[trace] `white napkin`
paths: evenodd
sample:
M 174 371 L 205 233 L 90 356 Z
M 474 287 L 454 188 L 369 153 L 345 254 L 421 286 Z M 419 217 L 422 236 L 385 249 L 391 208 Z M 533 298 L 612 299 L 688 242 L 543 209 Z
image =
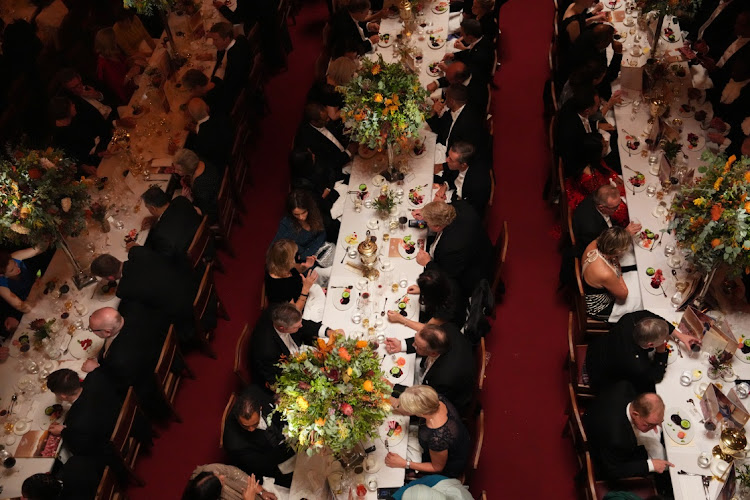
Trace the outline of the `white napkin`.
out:
M 624 303 L 620 304 L 615 302 L 612 312 L 608 320 L 611 323 L 616 323 L 624 315 L 628 313 L 638 311 L 643 309 L 640 285 L 637 271 L 623 273 L 623 278 L 628 289 L 629 293 Z
M 275 478 L 263 477 L 263 489 L 275 495 L 278 500 L 288 500 L 290 497 L 290 489 L 285 487 L 280 486 L 275 484 Z
M 310 288 L 304 310 L 302 315 L 303 319 L 318 322 L 322 321 L 326 297 L 321 287 L 316 283 Z
M 447 151 L 446 146 L 440 143 L 436 143 L 435 147 L 434 164 L 440 164 L 444 163 L 447 156 Z
M 343 181 L 337 181 L 334 188 L 340 195 L 338 199 L 334 203 L 330 211 L 332 219 L 340 219 L 343 215 L 345 199 L 348 195 L 348 185 L 343 183 Z
M 710 77 L 708 76 L 706 68 L 701 65 L 692 65 L 690 69 L 692 77 L 692 83 L 694 88 L 706 90 L 714 87 L 713 83 Z

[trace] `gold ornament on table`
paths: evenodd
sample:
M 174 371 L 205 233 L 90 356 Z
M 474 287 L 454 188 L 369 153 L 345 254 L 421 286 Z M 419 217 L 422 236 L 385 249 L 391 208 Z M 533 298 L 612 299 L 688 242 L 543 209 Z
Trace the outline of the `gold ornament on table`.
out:
M 378 245 L 371 239 L 369 229 L 366 234 L 365 240 L 358 245 L 357 249 L 360 256 L 360 260 L 362 264 L 362 270 L 363 276 L 369 279 L 374 280 L 379 277 L 379 271 L 374 267 L 378 259 Z
M 399 14 L 401 19 L 405 22 L 409 21 L 413 18 L 412 5 L 409 0 L 402 0 L 399 4 Z
M 719 445 L 716 445 L 712 450 L 713 456 L 730 463 L 735 459 L 743 459 L 746 455 L 747 439 L 744 428 L 739 428 L 729 425 L 724 425 L 721 433 Z
M 123 150 L 129 149 L 130 145 L 130 135 L 126 128 L 119 127 L 114 130 L 110 143 L 112 146 L 112 152 L 116 153 Z

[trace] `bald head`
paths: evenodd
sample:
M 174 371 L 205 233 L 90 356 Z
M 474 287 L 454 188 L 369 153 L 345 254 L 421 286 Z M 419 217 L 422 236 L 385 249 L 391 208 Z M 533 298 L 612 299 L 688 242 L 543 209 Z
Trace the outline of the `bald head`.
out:
M 188 112 L 194 121 L 198 121 L 202 120 L 209 116 L 209 109 L 207 104 L 202 99 L 198 98 L 192 98 L 188 103 L 187 108 Z
M 661 397 L 655 393 L 643 393 L 637 397 L 632 403 L 632 407 L 641 417 L 646 418 L 653 416 L 663 415 L 665 410 L 665 406 Z
M 97 310 L 92 313 L 89 319 L 89 328 L 98 336 L 105 339 L 118 334 L 124 325 L 124 319 L 117 310 L 111 307 L 105 307 Z
M 467 79 L 468 79 L 471 73 L 467 66 L 463 62 L 457 61 L 452 63 L 447 67 L 445 72 L 445 76 L 447 80 L 450 84 L 459 83 L 463 83 Z

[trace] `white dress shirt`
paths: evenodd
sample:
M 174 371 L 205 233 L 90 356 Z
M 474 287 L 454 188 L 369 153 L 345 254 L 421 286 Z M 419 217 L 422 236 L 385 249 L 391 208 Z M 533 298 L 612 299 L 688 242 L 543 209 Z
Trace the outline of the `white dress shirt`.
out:
M 435 239 L 430 247 L 429 254 L 432 259 L 434 259 L 435 250 L 440 240 L 442 235 L 442 231 L 437 234 Z
M 633 423 L 630 412 L 631 404 L 630 402 L 626 407 L 626 415 L 631 425 L 638 444 L 644 446 L 647 452 L 649 457 L 647 461 L 649 472 L 654 472 L 655 470 L 652 459 L 666 459 L 666 453 L 664 448 L 660 441 L 662 436 L 662 431 L 660 427 L 656 427 L 652 430 L 645 433 L 641 432 Z
M 712 14 L 702 26 L 698 29 L 697 39 L 701 40 L 705 31 L 718 16 L 733 0 L 721 0 L 720 2 Z
M 366 41 L 367 39 L 365 35 L 364 31 L 357 20 L 352 17 L 352 20 L 357 28 L 361 37 L 362 41 Z
M 340 142 L 330 130 L 325 127 L 318 127 L 311 125 L 314 129 L 318 131 L 323 135 L 339 149 L 339 151 L 346 152 L 351 158 L 351 155 L 348 150 L 346 150 Z
M 236 41 L 233 39 L 228 45 L 223 54 L 221 61 L 217 61 L 217 67 L 215 73 L 214 71 L 214 76 L 223 80 L 225 74 L 227 61 L 228 59 L 227 54 L 230 49 L 235 45 Z
M 462 192 L 462 188 L 468 168 L 466 170 L 460 171 L 454 183 L 456 189 L 455 190 L 456 194 L 459 199 L 463 198 Z
M 296 354 L 300 352 L 300 348 L 299 347 L 292 337 L 291 333 L 286 333 L 280 332 L 274 328 L 274 329 L 289 350 L 291 354 Z
M 206 116 L 206 117 L 200 120 L 196 123 L 196 135 L 199 131 L 200 126 L 203 122 L 204 123 L 210 119 L 210 116 Z
M 592 133 L 592 130 L 590 122 L 588 118 L 589 117 L 585 117 L 578 114 L 580 115 L 578 115 L 583 125 L 586 132 L 588 133 Z
M 722 68 L 731 57 L 739 50 L 743 47 L 749 42 L 750 42 L 750 38 L 746 37 L 740 37 L 731 44 L 726 50 L 722 56 L 719 60 L 716 65 L 717 67 Z
M 421 367 L 421 363 L 417 365 L 417 378 L 418 384 L 422 384 L 426 376 L 430 369 L 434 364 L 434 363 L 439 356 L 431 357 L 425 357 L 425 365 L 423 370 Z

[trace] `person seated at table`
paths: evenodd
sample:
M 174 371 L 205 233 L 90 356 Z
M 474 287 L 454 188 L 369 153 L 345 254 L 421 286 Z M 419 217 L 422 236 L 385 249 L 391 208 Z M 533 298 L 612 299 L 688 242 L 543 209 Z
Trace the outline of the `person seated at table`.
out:
M 309 295 L 310 289 L 318 277 L 318 273 L 313 268 L 316 261 L 314 256 L 308 256 L 304 262 L 296 263 L 296 255 L 298 255 L 298 245 L 293 241 L 285 238 L 274 241 L 269 248 L 266 255 L 265 291 L 269 304 L 286 303 L 292 302 L 299 310 L 303 311 Z
M 420 295 L 418 300 L 420 307 L 419 321 L 414 321 L 394 310 L 389 310 L 387 315 L 389 322 L 402 324 L 416 331 L 420 330 L 427 324 L 434 324 L 441 325 L 448 322 L 461 328 L 466 320 L 466 302 L 457 283 L 440 270 L 426 270 L 418 277 L 416 285 L 410 285 L 407 289 L 407 294 Z
M 63 464 L 62 469 L 58 474 L 62 482 L 63 490 L 61 498 L 64 500 L 80 500 L 94 498 L 96 497 L 97 490 L 107 464 L 98 457 L 82 456 L 72 456 Z
M 462 200 L 469 204 L 482 219 L 491 195 L 491 180 L 489 172 L 490 165 L 488 165 L 476 156 L 476 149 L 471 143 L 463 141 L 456 141 L 450 148 L 444 164 L 435 166 L 436 174 L 433 181 L 440 185 L 434 196 L 435 200 L 444 200 L 448 203 L 453 203 Z M 445 198 L 450 194 L 450 199 Z
M 272 306 L 262 314 L 253 331 L 249 353 L 250 363 L 254 381 L 270 390 L 271 386 L 276 383 L 276 376 L 282 372 L 277 365 L 282 355 L 287 356 L 300 352 L 300 345 L 312 345 L 318 337 L 332 336 L 333 331 L 319 323 L 302 319 L 302 314 L 293 304 L 281 303 Z
M 286 205 L 286 213 L 280 222 L 274 241 L 281 239 L 290 239 L 297 244 L 297 254 L 300 259 L 305 259 L 316 254 L 326 240 L 326 234 L 322 216 L 310 192 L 305 190 L 298 189 L 293 191 L 287 196 Z
M 605 230 L 614 225 L 625 226 L 630 234 L 634 235 L 640 232 L 642 225 L 632 222 L 628 223 L 628 217 L 627 206 L 623 203 L 620 190 L 608 183 L 600 186 L 593 193 L 582 200 L 577 206 L 573 215 L 572 223 L 577 247 L 577 256 L 582 256 L 585 249 Z
M 386 338 L 386 351 L 392 354 L 398 352 L 416 353 L 421 359 L 415 380 L 431 387 L 444 396 L 463 414 L 469 407 L 473 392 L 466 389 L 474 387 L 475 381 L 472 348 L 469 342 L 461 333 L 458 327 L 450 323 L 436 324 L 428 324 L 418 330 L 413 338 L 402 340 L 391 338 Z M 404 391 L 404 386 L 396 385 L 392 397 L 392 403 L 396 408 L 399 404 L 399 394 Z
M 412 214 L 417 219 L 424 220 L 429 228 L 435 235 L 434 239 L 428 239 L 428 250 L 419 249 L 416 259 L 418 264 L 430 269 L 439 269 L 458 282 L 465 297 L 469 297 L 480 280 L 488 275 L 491 256 L 491 244 L 479 218 L 473 208 L 464 201 L 447 204 L 442 201 L 434 201 L 427 204 L 421 209 L 414 210 Z
M 599 85 L 606 75 L 606 66 L 598 56 L 589 59 L 584 63 L 573 70 L 563 87 L 558 100 L 561 107 L 567 103 L 573 96 L 582 92 L 592 87 L 595 88 Z M 603 116 L 615 104 L 610 105 L 608 100 L 606 103 L 601 105 L 600 111 Z M 609 105 L 605 110 L 601 109 Z
M 750 10 L 746 6 L 742 12 L 738 13 L 735 19 L 733 29 L 735 37 L 724 51 L 720 53 L 716 52 L 712 55 L 701 55 L 699 59 L 702 65 L 707 69 L 715 87 L 720 88 L 724 86 L 729 80 L 731 76 L 731 70 L 733 62 L 737 60 L 746 58 L 750 52 Z
M 453 53 L 446 53 L 443 58 L 444 64 L 440 67 L 445 67 L 447 63 L 454 61 L 460 61 L 465 63 L 471 70 L 473 76 L 485 84 L 489 82 L 492 70 L 495 63 L 495 48 L 492 38 L 484 36 L 480 22 L 474 19 L 464 19 L 461 23 L 461 38 L 454 43 L 455 47 L 460 51 Z
M 47 387 L 61 401 L 72 404 L 66 413 L 64 423 L 52 423 L 49 428 L 49 433 L 55 436 L 62 436 L 66 448 L 74 455 L 107 457 L 110 452 L 108 443 L 118 418 L 123 399 L 106 373 L 100 370 L 89 373 L 83 381 L 75 371 L 63 367 L 51 373 L 47 379 Z
M 496 42 L 499 32 L 499 28 L 494 14 L 495 4 L 495 0 L 473 0 L 470 10 L 476 20 L 479 21 L 482 31 L 482 36 L 490 39 L 493 43 Z M 464 11 L 466 11 L 466 7 L 464 7 Z
M 379 25 L 374 22 L 366 22 L 371 7 L 370 0 L 349 0 L 346 5 L 338 9 L 331 18 L 330 23 L 329 39 L 327 45 L 329 47 L 336 47 L 342 45 L 348 40 L 356 43 L 357 51 L 360 56 L 373 50 L 373 46 L 379 42 Z
M 216 55 L 216 62 L 211 75 L 212 79 L 217 78 L 223 81 L 223 91 L 227 93 L 233 103 L 239 95 L 242 89 L 246 86 L 248 77 L 252 68 L 253 60 L 249 43 L 245 36 L 239 36 L 235 38 L 232 24 L 225 22 L 220 22 L 213 25 L 207 35 L 211 39 L 217 50 Z
M 75 105 L 68 97 L 60 96 L 52 99 L 49 108 L 50 116 L 54 123 L 54 128 L 52 134 L 52 143 L 55 147 L 63 150 L 77 162 L 78 174 L 89 176 L 96 176 L 98 166 L 103 156 L 107 155 L 106 149 L 112 134 L 112 127 L 98 117 L 92 115 L 84 116 L 79 116 Z
M 21 492 L 23 500 L 56 500 L 62 498 L 63 487 L 62 483 L 50 473 L 36 473 L 26 478 L 23 482 L 21 488 Z
M 77 114 L 87 123 L 94 123 L 99 122 L 99 125 L 94 128 L 107 132 L 112 126 L 106 122 L 117 117 L 117 112 L 114 106 L 109 104 L 105 98 L 104 94 L 97 89 L 83 83 L 83 79 L 77 71 L 71 68 L 63 68 L 55 75 L 55 80 L 59 85 L 61 90 L 73 103 L 76 107 Z
M 344 98 L 342 93 L 336 87 L 344 86 L 349 83 L 355 74 L 358 68 L 357 63 L 353 60 L 347 57 L 342 56 L 331 61 L 328 67 L 324 80 L 316 80 L 307 95 L 307 100 L 323 104 L 326 108 L 331 120 L 340 120 L 340 110 L 344 105 Z
M 212 164 L 201 160 L 196 153 L 188 149 L 180 149 L 174 156 L 173 162 L 177 174 L 181 176 L 182 190 L 182 195 L 193 202 L 194 206 L 204 215 L 208 216 L 208 223 L 212 225 L 218 222 L 218 197 L 222 180 L 219 170 Z
M 451 478 L 438 474 L 433 474 L 418 478 L 406 484 L 397 490 L 393 495 L 393 500 L 417 500 L 421 499 L 448 500 L 474 500 L 467 488 L 456 478 Z
M 145 61 L 135 58 L 129 60 L 117 45 L 115 33 L 112 28 L 105 28 L 97 31 L 94 43 L 94 49 L 98 57 L 96 71 L 97 79 L 105 85 L 116 98 L 119 105 L 127 105 L 136 87 L 133 80 L 135 76 L 139 74 L 146 65 Z
M 276 500 L 276 496 L 264 490 L 259 481 L 255 479 L 255 475 L 248 475 L 236 467 L 220 464 L 208 464 L 197 467 L 192 473 L 191 477 L 182 495 L 181 500 L 255 500 L 259 498 L 263 500 Z
M 445 102 L 436 101 L 433 106 L 434 115 L 426 120 L 433 132 L 437 134 L 436 142 L 445 146 L 447 152 L 455 142 L 464 141 L 472 144 L 476 147 L 478 156 L 487 156 L 489 142 L 485 127 L 485 109 L 481 109 L 468 105 L 468 89 L 462 84 L 451 84 L 445 92 Z
M 303 149 L 295 148 L 290 152 L 289 157 L 291 184 L 292 189 L 306 189 L 312 193 L 323 217 L 329 241 L 337 241 L 331 235 L 338 235 L 338 226 L 332 234 L 330 226 L 330 210 L 340 195 L 335 189 L 335 184 L 337 180 L 337 175 L 329 165 L 319 161 L 309 149 Z
M 743 124 L 750 114 L 750 57 L 750 51 L 743 58 L 734 60 L 731 67 L 731 77 L 724 87 L 718 88 L 716 93 L 712 95 L 707 93 L 707 97 L 713 101 L 714 119 L 710 120 L 706 138 L 711 150 L 711 143 L 718 145 L 720 153 L 726 151 L 729 146 L 736 143 L 737 147 L 732 149 L 736 151 L 741 144 L 746 134 L 743 128 Z M 729 128 L 729 133 L 725 130 Z
M 598 94 L 604 99 L 608 99 L 612 96 L 611 84 L 619 75 L 622 59 L 622 43 L 614 40 L 614 27 L 609 24 L 597 24 L 590 29 L 584 31 L 576 40 L 571 47 L 560 69 L 560 81 L 565 81 L 574 70 L 584 65 L 593 58 L 599 58 L 607 70 L 604 78 L 596 88 Z M 606 49 L 611 45 L 613 52 L 612 58 L 608 63 Z
M 233 101 L 227 98 L 227 94 L 223 92 L 223 82 L 219 79 L 209 79 L 203 71 L 193 68 L 185 72 L 181 80 L 183 87 L 191 93 L 191 98 L 200 98 L 206 103 L 209 109 L 220 115 L 227 115 L 233 105 Z
M 0 250 L 0 297 L 13 309 L 6 312 L 9 318 L 13 318 L 16 321 L 6 322 L 6 327 L 10 326 L 15 327 L 23 314 L 30 312 L 37 302 L 28 300 L 29 295 L 36 280 L 36 274 L 25 265 L 24 261 L 42 253 L 43 249 L 38 246 L 11 252 Z
M 121 7 L 116 10 L 116 20 L 112 27 L 115 36 L 115 40 L 117 44 L 127 57 L 131 57 L 135 56 L 148 57 L 153 52 L 156 47 L 156 43 L 146 30 L 137 14 L 135 9 L 123 8 Z
M 239 393 L 235 402 L 224 422 L 223 446 L 232 464 L 248 474 L 254 474 L 258 477 L 269 477 L 275 479 L 275 484 L 286 487 L 291 485 L 292 473 L 283 474 L 278 466 L 295 456 L 294 451 L 288 446 L 282 433 L 283 425 L 280 413 L 274 411 L 273 398 L 257 385 L 250 385 Z M 263 496 L 267 500 L 273 498 L 269 493 Z
M 480 79 L 474 79 L 470 69 L 464 62 L 456 61 L 447 66 L 444 76 L 433 82 L 429 83 L 426 87 L 429 92 L 433 93 L 439 88 L 446 88 L 453 84 L 462 84 L 466 86 L 467 94 L 467 105 L 472 108 L 479 110 L 486 110 L 489 97 L 489 91 L 486 83 L 482 83 Z
M 216 166 L 222 173 L 230 160 L 234 139 L 234 132 L 230 121 L 216 113 L 212 113 L 205 101 L 199 98 L 193 98 L 188 101 L 187 108 L 188 113 L 195 123 L 195 129 L 191 131 L 186 141 L 185 148 L 189 149 Z
M 190 341 L 194 335 L 195 330 L 192 304 L 197 294 L 200 278 L 189 266 L 175 264 L 169 259 L 145 247 L 133 247 L 128 253 L 127 260 L 123 262 L 109 254 L 98 255 L 90 265 L 92 275 L 111 281 L 118 281 L 115 295 L 121 299 L 119 311 L 127 312 L 132 302 L 141 303 L 162 313 L 175 325 L 175 329 L 181 341 Z
M 665 473 L 664 482 L 669 483 L 668 470 L 675 465 L 665 460 L 666 454 L 663 445 L 659 442 L 662 434 L 660 427 L 664 419 L 665 408 L 662 400 L 656 393 L 645 393 L 638 395 L 633 387 L 627 382 L 618 382 L 596 398 L 583 417 L 597 479 L 612 480 L 635 477 L 645 477 L 653 471 L 658 475 Z
M 684 31 L 688 32 L 687 40 L 691 42 L 693 50 L 698 54 L 710 55 L 718 59 L 736 38 L 732 30 L 728 29 L 745 6 L 745 3 L 740 0 L 712 0 L 702 2 L 692 19 L 681 19 L 680 24 Z
M 351 161 L 352 155 L 357 149 L 357 143 L 350 143 L 343 135 L 337 134 L 329 128 L 330 119 L 326 108 L 323 104 L 315 102 L 309 102 L 305 105 L 303 122 L 297 131 L 294 142 L 294 147 L 303 150 L 310 150 L 315 157 L 315 161 L 329 166 L 336 176 L 336 180 L 343 180 L 342 168 Z
M 587 314 L 594 318 L 606 321 L 610 314 L 615 303 L 624 303 L 628 295 L 628 288 L 623 278 L 619 258 L 632 247 L 632 236 L 626 229 L 616 226 L 607 229 L 595 240 L 588 245 L 584 251 L 584 256 L 581 275 L 586 304 Z
M 162 189 L 157 186 L 152 186 L 140 196 L 146 208 L 151 215 L 142 220 L 142 229 L 150 229 L 149 234 L 143 246 L 173 260 L 178 263 L 182 263 L 186 258 L 186 253 L 200 224 L 202 219 L 190 201 L 183 196 L 178 196 L 171 200 Z M 129 242 L 128 250 L 138 244 Z
M 439 474 L 456 479 L 462 474 L 469 456 L 471 439 L 458 411 L 447 398 L 428 385 L 414 385 L 406 389 L 400 396 L 398 409 L 400 413 L 419 417 L 418 439 L 422 452 L 422 457 L 411 457 L 408 453 L 406 458 L 390 451 L 385 458 L 385 465 L 392 468 L 403 468 L 427 474 Z
M 590 0 L 574 0 L 565 10 L 562 16 L 559 27 L 560 32 L 558 48 L 560 56 L 564 57 L 567 51 L 582 33 L 593 23 L 606 21 L 606 17 L 602 11 L 603 4 Z

